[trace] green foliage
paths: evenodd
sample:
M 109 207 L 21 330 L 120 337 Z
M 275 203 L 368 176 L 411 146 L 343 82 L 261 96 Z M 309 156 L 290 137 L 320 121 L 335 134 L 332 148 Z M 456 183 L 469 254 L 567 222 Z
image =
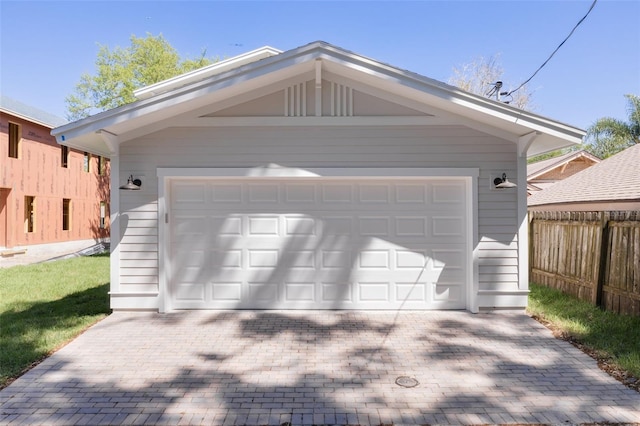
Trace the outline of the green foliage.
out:
M 216 60 L 205 58 L 205 51 L 199 59 L 180 58 L 179 54 L 161 35 L 155 36 L 148 34 L 143 38 L 139 38 L 132 34 L 130 46 L 111 49 L 107 46 L 100 46 L 95 63 L 96 75 L 83 74 L 73 93 L 65 99 L 67 106 L 67 119 L 72 121 L 86 117 L 94 113 L 118 107 L 135 101 L 134 90 L 138 89 L 202 67 L 211 64 Z
M 628 109 L 629 121 L 627 122 L 609 117 L 605 117 L 598 120 L 587 130 L 587 137 L 588 143 L 584 146 L 589 152 L 603 159 L 613 155 L 635 144 L 640 143 L 640 97 L 632 94 L 627 94 Z
M 550 322 L 553 329 L 559 331 L 562 335 L 591 349 L 601 358 L 606 359 L 619 368 L 630 373 L 636 378 L 640 378 L 640 317 L 635 317 L 604 311 L 590 304 L 551 288 L 532 284 L 530 288 L 529 304 L 527 311 L 535 317 Z
M 75 337 L 88 327 L 104 317 L 110 312 L 108 296 L 109 278 L 109 257 L 105 255 L 70 259 L 46 263 L 0 269 L 0 388 L 6 386 L 11 379 L 18 376 L 27 368 L 43 359 Z
M 563 149 L 557 150 L 549 152 L 532 157 L 528 158 L 527 163 L 529 164 L 553 158 L 558 157 L 572 151 L 572 148 L 565 148 Z

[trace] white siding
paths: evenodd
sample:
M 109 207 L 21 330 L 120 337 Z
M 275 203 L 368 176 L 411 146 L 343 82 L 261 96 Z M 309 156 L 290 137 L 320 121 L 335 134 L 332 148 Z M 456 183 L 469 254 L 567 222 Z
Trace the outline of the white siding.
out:
M 158 281 L 157 176 L 157 167 L 254 167 L 275 164 L 288 167 L 390 167 L 479 168 L 478 193 L 478 228 L 477 245 L 479 260 L 479 290 L 514 291 L 518 290 L 517 192 L 513 190 L 492 190 L 491 177 L 504 172 L 514 181 L 516 174 L 516 147 L 513 143 L 460 126 L 432 126 L 428 127 L 390 127 L 368 128 L 346 127 L 283 128 L 269 127 L 173 128 L 122 144 L 120 148 L 120 179 L 123 183 L 130 173 L 143 179 L 141 191 L 121 191 L 121 240 L 120 247 L 121 271 L 119 292 L 157 291 Z

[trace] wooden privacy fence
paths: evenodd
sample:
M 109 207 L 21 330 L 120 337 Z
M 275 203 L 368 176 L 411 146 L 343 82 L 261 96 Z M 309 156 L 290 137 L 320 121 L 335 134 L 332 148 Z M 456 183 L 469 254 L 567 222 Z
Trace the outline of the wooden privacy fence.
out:
M 532 282 L 561 290 L 613 312 L 640 316 L 640 211 L 621 212 L 529 212 L 529 257 L 530 278 Z

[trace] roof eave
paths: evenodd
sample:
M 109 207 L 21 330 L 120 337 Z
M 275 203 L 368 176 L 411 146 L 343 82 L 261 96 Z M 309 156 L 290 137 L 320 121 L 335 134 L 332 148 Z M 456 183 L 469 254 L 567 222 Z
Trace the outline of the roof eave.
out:
M 431 101 L 435 101 L 439 106 L 464 116 L 475 111 L 475 118 L 492 126 L 506 130 L 517 137 L 535 131 L 540 133 L 529 148 L 528 155 L 533 155 L 581 143 L 586 131 L 464 91 L 457 88 L 411 72 L 405 71 L 322 42 L 315 42 L 307 45 L 253 62 L 241 64 L 205 79 L 197 78 L 183 86 L 181 82 L 175 89 L 152 96 L 122 107 L 103 112 L 87 118 L 55 128 L 51 133 L 60 143 L 102 130 L 109 130 L 110 127 L 128 120 L 136 119 L 162 109 L 164 105 L 179 97 L 184 97 L 183 101 L 198 95 L 198 90 L 205 86 L 243 75 L 244 73 L 261 71 L 263 73 L 277 72 L 311 59 L 328 59 L 354 71 L 366 71 L 370 76 L 385 80 L 390 84 L 399 84 L 427 96 Z M 164 84 L 171 85 L 171 81 L 158 84 Z M 75 145 L 82 145 L 82 141 L 78 141 Z

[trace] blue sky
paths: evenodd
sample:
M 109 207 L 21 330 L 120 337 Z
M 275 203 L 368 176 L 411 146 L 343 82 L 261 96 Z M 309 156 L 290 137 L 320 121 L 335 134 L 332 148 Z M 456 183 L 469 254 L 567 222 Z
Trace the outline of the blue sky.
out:
M 229 57 L 266 45 L 285 50 L 322 40 L 377 60 L 445 82 L 452 76 L 454 67 L 470 62 L 479 56 L 498 56 L 505 71 L 504 81 L 514 87 L 529 77 L 547 58 L 588 10 L 593 0 L 557 1 L 258 1 L 0 1 L 0 91 L 5 95 L 59 116 L 65 117 L 65 97 L 72 92 L 82 73 L 92 73 L 99 43 L 111 47 L 129 45 L 130 35 L 162 34 L 183 56 L 196 57 L 205 49 L 209 56 Z M 535 113 L 585 129 L 601 116 L 627 119 L 625 93 L 640 94 L 640 1 L 599 0 L 589 16 L 551 60 L 528 85 L 534 92 Z

